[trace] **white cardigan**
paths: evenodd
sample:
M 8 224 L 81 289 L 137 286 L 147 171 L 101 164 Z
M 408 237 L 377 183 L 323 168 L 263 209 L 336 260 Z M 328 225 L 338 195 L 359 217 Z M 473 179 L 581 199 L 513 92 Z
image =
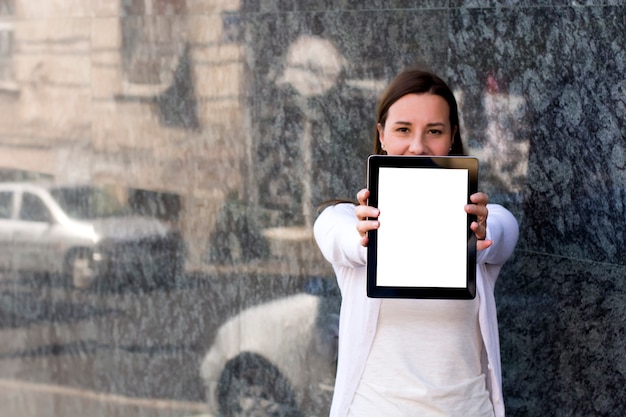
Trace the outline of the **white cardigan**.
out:
M 356 228 L 357 219 L 354 213 L 355 205 L 342 203 L 325 209 L 316 220 L 314 227 L 315 238 L 324 256 L 333 266 L 342 295 L 340 318 L 338 366 L 330 417 L 346 417 L 348 413 L 367 360 L 374 338 L 381 300 L 366 297 L 366 267 L 367 249 L 360 245 L 360 237 Z M 487 387 L 490 393 L 496 417 L 503 417 L 505 413 L 503 399 L 500 352 L 494 288 L 501 267 L 513 252 L 518 236 L 518 223 L 509 211 L 498 205 L 488 205 L 487 239 L 493 240 L 493 245 L 485 250 L 478 252 L 476 278 L 479 297 L 479 325 L 486 352 L 482 367 L 487 379 Z

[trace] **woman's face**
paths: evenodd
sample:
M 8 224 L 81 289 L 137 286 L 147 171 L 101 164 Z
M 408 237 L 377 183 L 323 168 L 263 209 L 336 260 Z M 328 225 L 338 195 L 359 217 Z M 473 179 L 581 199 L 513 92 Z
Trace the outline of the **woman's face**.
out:
M 443 97 L 428 93 L 423 94 L 407 94 L 396 101 L 389 108 L 385 125 L 378 124 L 379 137 L 384 150 L 390 155 L 403 155 L 416 156 L 420 155 L 441 156 L 448 156 L 457 128 L 450 125 L 450 107 Z

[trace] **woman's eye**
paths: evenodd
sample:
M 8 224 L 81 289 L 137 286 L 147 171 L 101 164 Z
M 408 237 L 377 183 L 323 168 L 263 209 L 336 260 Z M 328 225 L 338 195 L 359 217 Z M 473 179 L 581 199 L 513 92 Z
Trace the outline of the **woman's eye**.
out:
M 400 133 L 405 133 L 409 132 L 409 129 L 405 127 L 400 127 L 395 130 Z
M 433 135 L 437 136 L 443 134 L 443 131 L 436 129 L 432 129 L 427 132 L 431 135 Z

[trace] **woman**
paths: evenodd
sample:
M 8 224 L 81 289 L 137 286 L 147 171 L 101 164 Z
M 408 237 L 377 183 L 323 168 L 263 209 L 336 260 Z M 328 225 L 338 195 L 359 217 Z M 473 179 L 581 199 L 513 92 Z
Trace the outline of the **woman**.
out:
M 494 286 L 501 267 L 512 253 L 518 237 L 518 225 L 512 214 L 499 205 L 488 204 L 488 196 L 483 193 L 473 194 L 464 210 L 477 218 L 470 226 L 477 238 L 477 297 L 471 300 L 375 299 L 366 296 L 366 278 L 367 232 L 380 227 L 378 208 L 367 206 L 368 190 L 364 189 L 357 194 L 359 204 L 341 203 L 326 207 L 316 220 L 314 228 L 316 240 L 323 254 L 334 268 L 342 295 L 340 322 L 338 368 L 330 417 L 397 416 L 449 416 L 504 417 L 498 332 L 494 294 Z M 379 100 L 374 153 L 378 154 L 401 155 L 463 155 L 457 106 L 454 96 L 445 82 L 433 74 L 411 69 L 401 73 L 390 84 Z

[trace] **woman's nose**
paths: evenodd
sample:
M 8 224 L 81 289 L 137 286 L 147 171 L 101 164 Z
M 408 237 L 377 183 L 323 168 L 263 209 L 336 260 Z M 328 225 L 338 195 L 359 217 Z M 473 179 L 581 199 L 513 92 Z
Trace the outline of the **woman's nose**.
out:
M 408 153 L 414 155 L 421 155 L 425 154 L 425 149 L 423 141 L 421 136 L 419 135 L 415 135 L 412 139 L 409 145 L 408 149 Z

